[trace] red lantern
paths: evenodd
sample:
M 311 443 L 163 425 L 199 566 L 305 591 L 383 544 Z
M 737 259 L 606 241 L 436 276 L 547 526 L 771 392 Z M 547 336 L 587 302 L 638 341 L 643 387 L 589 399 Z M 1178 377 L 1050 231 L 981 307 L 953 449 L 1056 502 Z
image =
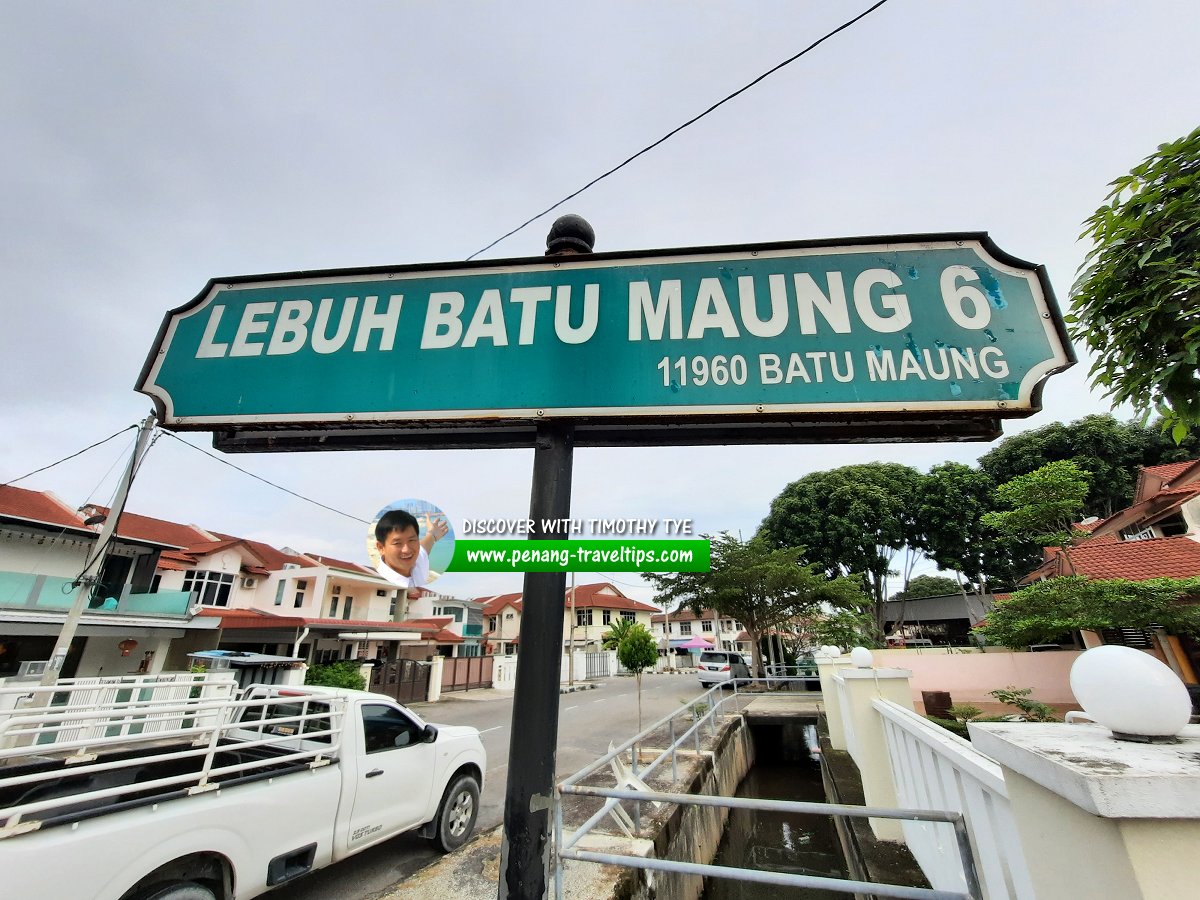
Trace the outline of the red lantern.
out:
M 131 651 L 138 646 L 137 640 L 127 639 L 118 644 L 122 657 L 128 657 Z

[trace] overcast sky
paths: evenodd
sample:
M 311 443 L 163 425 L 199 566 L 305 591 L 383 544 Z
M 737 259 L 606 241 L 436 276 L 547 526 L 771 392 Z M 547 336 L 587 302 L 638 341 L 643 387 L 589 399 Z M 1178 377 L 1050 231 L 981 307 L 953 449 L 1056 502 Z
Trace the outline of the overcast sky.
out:
M 0 332 L 0 482 L 47 464 L 144 417 L 151 403 L 132 388 L 164 313 L 192 298 L 212 276 L 460 260 L 866 8 L 859 2 L 453 3 L 9 2 L 0 2 L 0 287 L 4 316 Z M 1086 247 L 1076 243 L 1081 221 L 1102 202 L 1108 182 L 1198 123 L 1200 21 L 1192 2 L 892 2 L 557 211 L 484 254 L 483 258 L 540 255 L 553 216 L 576 211 L 595 225 L 598 250 L 628 250 L 882 234 L 983 230 L 1014 256 L 1046 265 L 1062 306 Z M 973 462 L 988 444 L 577 450 L 572 509 L 576 516 L 692 518 L 700 531 L 753 532 L 782 487 L 807 473 L 853 462 L 889 459 L 924 469 L 948 459 Z M 368 518 L 392 499 L 419 497 L 438 503 L 452 519 L 527 514 L 533 451 L 478 450 L 238 455 L 231 461 L 354 516 Z M 365 561 L 363 525 L 282 494 L 165 437 L 154 445 L 129 501 L 134 511 L 283 545 Z M 111 497 L 132 434 L 19 485 L 54 492 L 74 506 Z M 1071 371 L 1049 379 L 1039 415 L 1005 424 L 1006 433 L 1110 409 L 1086 384 L 1087 358 Z M 520 588 L 520 576 L 448 575 L 437 587 L 464 597 Z M 612 578 L 640 600 L 652 595 L 633 574 Z M 209 448 L 206 434 L 185 439 Z

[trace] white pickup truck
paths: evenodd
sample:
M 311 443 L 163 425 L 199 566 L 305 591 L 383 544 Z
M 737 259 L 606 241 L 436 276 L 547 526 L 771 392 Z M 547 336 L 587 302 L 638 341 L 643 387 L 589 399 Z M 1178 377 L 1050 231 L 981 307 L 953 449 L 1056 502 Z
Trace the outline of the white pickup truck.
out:
M 474 826 L 487 759 L 476 728 L 428 725 L 408 709 L 381 695 L 342 689 L 258 686 L 220 698 L 195 686 L 169 696 L 145 690 L 126 691 L 100 707 L 82 701 L 85 691 L 43 689 L 0 721 L 0 895 L 25 900 L 243 900 L 257 896 L 403 832 L 418 829 L 444 852 L 465 843 Z

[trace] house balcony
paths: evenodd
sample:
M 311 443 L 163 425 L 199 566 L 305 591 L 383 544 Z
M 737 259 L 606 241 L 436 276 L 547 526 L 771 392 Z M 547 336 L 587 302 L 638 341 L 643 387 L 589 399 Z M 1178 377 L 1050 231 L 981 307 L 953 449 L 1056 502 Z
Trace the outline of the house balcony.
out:
M 73 604 L 76 592 L 70 578 L 35 574 L 0 571 L 0 609 L 31 612 L 68 612 Z M 154 593 L 131 593 L 131 586 L 125 585 L 120 597 L 91 601 L 83 611 L 90 615 L 149 615 L 183 619 L 187 617 L 192 595 L 184 591 L 165 591 Z

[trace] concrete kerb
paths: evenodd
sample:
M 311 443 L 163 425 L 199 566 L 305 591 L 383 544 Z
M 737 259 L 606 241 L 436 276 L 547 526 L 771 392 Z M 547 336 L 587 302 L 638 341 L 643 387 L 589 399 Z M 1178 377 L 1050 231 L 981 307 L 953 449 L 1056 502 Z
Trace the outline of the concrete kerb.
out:
M 498 826 L 407 879 L 390 892 L 380 895 L 378 900 L 443 900 L 447 898 L 486 897 L 495 895 L 500 876 L 500 852 L 503 828 Z M 618 881 L 628 870 L 621 867 L 588 863 L 577 863 L 564 866 L 564 897 L 574 900 L 596 900 L 611 896 Z M 602 834 L 592 834 L 585 837 L 578 847 L 594 851 L 645 856 L 651 852 L 653 841 Z

